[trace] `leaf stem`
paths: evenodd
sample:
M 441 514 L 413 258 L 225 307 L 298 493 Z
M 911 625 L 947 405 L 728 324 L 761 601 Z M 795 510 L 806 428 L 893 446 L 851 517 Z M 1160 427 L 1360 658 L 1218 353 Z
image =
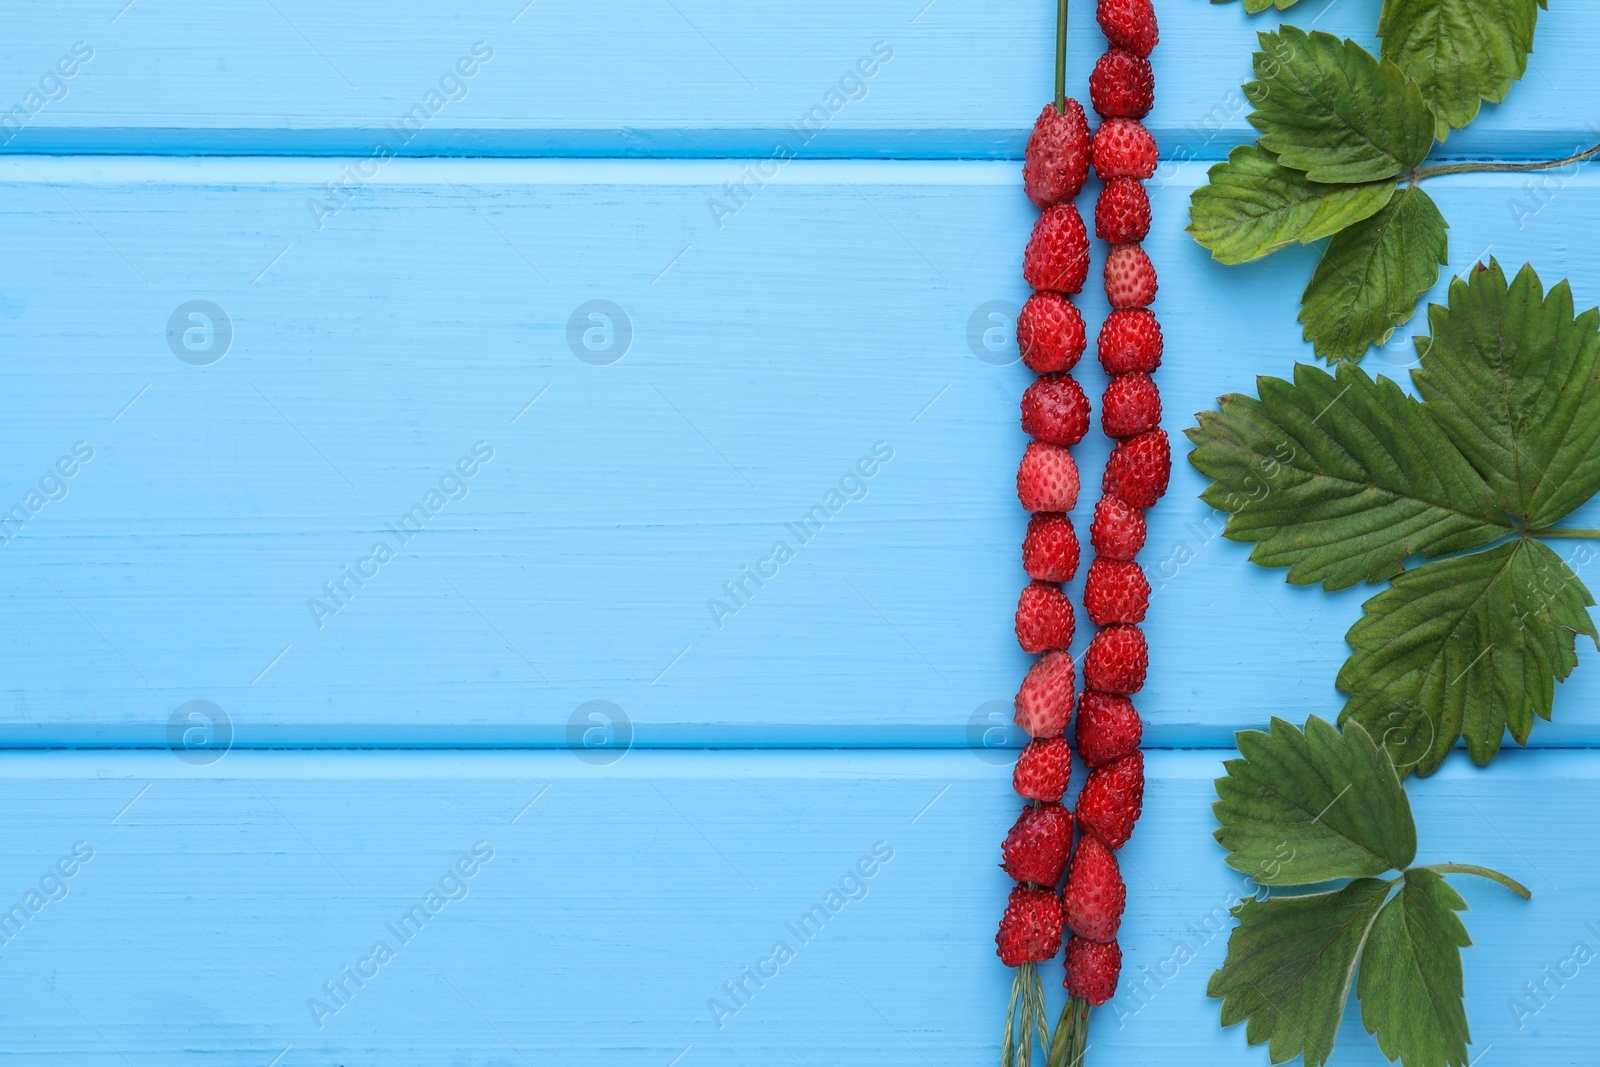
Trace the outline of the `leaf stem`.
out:
M 1525 163 L 1466 162 L 1436 165 L 1431 167 L 1419 167 L 1410 172 L 1408 176 L 1413 182 L 1444 175 L 1479 172 L 1520 172 L 1550 169 L 1586 160 L 1600 154 L 1600 143 L 1588 149 L 1560 159 Z
M 1600 539 L 1600 530 L 1552 528 L 1546 528 L 1529 531 L 1533 536 L 1541 537 Z
M 1068 0 L 1058 0 L 1055 67 L 1055 106 L 1058 114 L 1064 114 L 1066 101 L 1065 84 L 1068 8 Z
M 1046 1067 L 1083 1067 L 1083 1061 L 1087 1050 L 1088 1016 L 1090 1006 L 1086 1000 L 1071 995 L 1065 1004 L 1054 1033 Z
M 1424 868 L 1441 874 L 1452 873 L 1471 874 L 1497 882 L 1509 889 L 1523 899 L 1531 899 L 1531 890 L 1503 873 L 1477 865 L 1453 863 L 1430 864 Z

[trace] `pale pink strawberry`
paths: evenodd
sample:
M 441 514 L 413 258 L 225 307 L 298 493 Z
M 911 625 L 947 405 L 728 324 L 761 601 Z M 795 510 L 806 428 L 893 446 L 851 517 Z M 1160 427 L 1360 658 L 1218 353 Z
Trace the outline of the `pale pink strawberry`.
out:
M 1014 720 L 1029 736 L 1037 738 L 1063 735 L 1073 709 L 1075 699 L 1076 673 L 1073 658 L 1068 651 L 1046 651 L 1034 664 L 1022 682 L 1014 702 Z
M 1108 300 L 1114 309 L 1146 308 L 1156 298 L 1157 282 L 1153 265 L 1142 247 L 1136 244 L 1113 245 L 1106 259 L 1104 267 L 1104 283 Z
M 1035 441 L 1028 444 L 1018 470 L 1017 481 L 1018 498 L 1025 510 L 1032 512 L 1068 512 L 1075 506 L 1079 490 L 1079 476 L 1076 464 L 1067 448 Z

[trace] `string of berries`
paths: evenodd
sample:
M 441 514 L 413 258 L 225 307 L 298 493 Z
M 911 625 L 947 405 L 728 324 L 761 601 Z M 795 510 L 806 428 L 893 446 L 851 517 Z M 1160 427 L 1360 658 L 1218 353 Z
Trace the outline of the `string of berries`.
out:
M 1158 292 L 1154 268 L 1142 245 L 1151 224 L 1150 201 L 1142 183 L 1154 173 L 1158 157 L 1154 140 L 1140 122 L 1152 107 L 1154 83 L 1149 57 L 1159 38 L 1152 0 L 1098 0 L 1097 20 L 1110 46 L 1090 74 L 1090 103 L 1102 121 L 1092 140 L 1091 163 L 1103 184 L 1094 212 L 1095 235 L 1110 244 L 1102 274 L 1110 311 L 1098 337 L 1099 359 L 1111 379 L 1101 401 L 1101 429 L 1114 441 L 1089 533 L 1095 555 L 1088 568 L 1084 592 L 1084 610 L 1097 628 L 1084 656 L 1084 683 L 1074 734 L 1079 755 L 1090 770 L 1078 797 L 1075 822 L 1081 833 L 1067 873 L 1062 907 L 1068 932 L 1065 985 L 1070 996 L 1053 1040 L 1048 1067 L 1079 1067 L 1086 1051 L 1090 1008 L 1105 1003 L 1115 993 L 1122 965 L 1117 936 L 1127 894 L 1115 853 L 1129 838 L 1142 807 L 1144 781 L 1140 721 L 1131 698 L 1143 687 L 1148 664 L 1147 645 L 1139 625 L 1146 616 L 1151 585 L 1135 559 L 1146 538 L 1144 512 L 1165 492 L 1170 472 L 1170 443 L 1160 425 L 1161 401 L 1152 374 L 1161 363 L 1163 341 L 1159 324 L 1149 307 Z
M 1023 278 L 1035 290 L 1018 314 L 1017 339 L 1023 363 L 1037 376 L 1021 397 L 1021 426 L 1030 438 L 1017 472 L 1017 497 L 1030 516 L 1021 550 L 1028 580 L 1019 598 L 1015 621 L 1017 641 L 1025 651 L 1039 656 L 1022 683 L 1015 701 L 1016 721 L 1032 738 L 1018 756 L 1013 775 L 1013 789 L 1026 803 L 1002 845 L 1002 868 L 1015 881 L 996 935 L 997 953 L 1006 966 L 1016 968 L 1001 1053 L 1003 1067 L 1029 1067 L 1035 1045 L 1048 1051 L 1051 1041 L 1038 965 L 1059 955 L 1067 921 L 1059 889 L 1072 851 L 1074 817 L 1061 802 L 1070 785 L 1072 749 L 1066 735 L 1076 698 L 1076 673 L 1070 649 L 1075 630 L 1074 608 L 1061 586 L 1077 576 L 1080 543 L 1068 514 L 1077 504 L 1081 480 L 1070 450 L 1089 429 L 1089 399 L 1070 373 L 1087 348 L 1084 319 L 1068 297 L 1081 291 L 1089 275 L 1088 233 L 1073 202 L 1087 178 L 1092 156 L 1090 129 L 1082 106 L 1065 96 L 1066 0 L 1057 0 L 1056 96 L 1039 114 L 1026 148 L 1023 176 L 1026 195 L 1042 211 L 1024 253 Z

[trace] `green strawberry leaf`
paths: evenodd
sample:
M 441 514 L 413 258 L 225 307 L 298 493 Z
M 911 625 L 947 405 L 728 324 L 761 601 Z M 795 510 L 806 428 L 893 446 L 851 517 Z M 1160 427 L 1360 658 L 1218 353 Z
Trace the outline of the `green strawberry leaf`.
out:
M 1303 293 L 1300 317 L 1305 338 L 1312 341 L 1317 355 L 1331 362 L 1342 359 L 1359 360 L 1372 344 L 1381 344 L 1414 313 L 1419 297 L 1437 282 L 1439 266 L 1447 261 L 1447 225 L 1432 199 L 1414 184 L 1396 192 L 1381 211 L 1339 232 L 1330 243 Z
M 1222 999 L 1221 1022 L 1224 1027 L 1248 1020 L 1245 1037 L 1251 1046 L 1269 1041 L 1269 1060 L 1278 1064 L 1303 1054 L 1305 1067 L 1318 1067 L 1328 1060 L 1363 945 L 1391 887 L 1391 883 L 1364 877 L 1332 892 L 1245 901 L 1231 911 L 1240 924 L 1230 935 L 1225 963 L 1210 978 L 1206 995 Z
M 1503 508 L 1534 529 L 1548 526 L 1600 491 L 1600 311 L 1591 309 L 1575 317 L 1570 286 L 1563 280 L 1546 295 L 1534 270 L 1526 265 L 1509 285 L 1494 261 L 1451 283 L 1448 306 L 1433 305 L 1428 311 L 1432 336 L 1416 341 L 1423 365 L 1412 377 L 1427 404 L 1425 408 L 1491 486 Z
M 1256 14 L 1267 9 L 1275 7 L 1280 10 L 1286 9 L 1296 3 L 1298 0 L 1244 0 L 1244 5 L 1248 14 Z M 1228 3 L 1232 0 L 1211 0 L 1213 4 Z
M 1381 54 L 1412 76 L 1437 117 L 1436 136 L 1443 141 L 1453 127 L 1463 127 L 1477 115 L 1481 101 L 1502 102 L 1514 81 L 1525 75 L 1539 11 L 1545 0 L 1384 0 L 1377 33 L 1382 39 Z
M 1376 181 L 1399 176 L 1419 165 L 1432 147 L 1435 119 L 1416 83 L 1391 61 L 1376 59 L 1354 42 L 1318 31 L 1309 34 L 1286 24 L 1277 32 L 1258 35 L 1262 50 L 1253 55 L 1256 80 L 1244 85 L 1245 95 L 1255 108 L 1248 118 L 1261 131 L 1260 146 L 1278 155 L 1281 165 L 1305 172 L 1310 180 L 1328 183 Z
M 1535 715 L 1550 718 L 1556 680 L 1564 680 L 1576 665 L 1575 638 L 1579 632 L 1600 643 L 1587 609 L 1595 603 L 1585 586 L 1548 546 L 1523 537 L 1490 550 L 1429 563 L 1396 577 L 1390 588 L 1369 600 L 1346 638 L 1355 650 L 1339 673 L 1336 684 L 1350 695 L 1340 721 L 1359 723 L 1390 750 L 1399 769 L 1431 774 L 1463 735 L 1473 761 L 1486 765 L 1498 751 L 1507 728 L 1519 743 L 1526 744 Z
M 1389 1060 L 1401 1059 L 1405 1067 L 1464 1067 L 1468 1063 L 1466 1046 L 1471 1042 L 1463 1001 L 1464 985 L 1460 950 L 1472 944 L 1465 928 L 1455 913 L 1468 907 L 1462 897 L 1431 869 L 1407 870 L 1401 890 L 1384 905 L 1370 929 L 1362 955 L 1357 989 L 1364 1024 Z
M 1214 836 L 1229 852 L 1227 863 L 1262 885 L 1308 885 L 1338 879 L 1377 875 L 1407 866 L 1416 856 L 1416 834 L 1407 798 L 1390 760 L 1360 725 L 1350 725 L 1342 734 L 1326 721 L 1311 716 L 1303 732 L 1282 719 L 1273 718 L 1268 732 L 1242 731 L 1235 736 L 1242 758 L 1225 761 L 1226 776 L 1215 781 L 1218 799 L 1212 809 L 1221 825 Z
M 1386 378 L 1372 378 L 1348 362 L 1336 367 L 1336 376 L 1309 365 L 1296 365 L 1294 383 L 1268 377 L 1258 378 L 1259 400 L 1237 393 L 1221 398 L 1218 411 L 1199 413 L 1199 425 L 1186 431 L 1195 445 L 1189 461 L 1213 481 L 1201 498 L 1230 514 L 1224 533 L 1230 540 L 1256 542 L 1250 558 L 1264 567 L 1289 566 L 1288 579 L 1293 584 L 1322 583 L 1331 590 L 1394 576 L 1406 556 L 1418 552 L 1431 556 L 1482 546 L 1511 532 L 1511 523 L 1495 505 L 1488 487 L 1412 397 Z
M 1227 160 L 1210 168 L 1207 184 L 1192 192 L 1189 233 L 1220 262 L 1234 264 L 1252 261 L 1292 243 L 1308 243 L 1331 235 L 1378 212 L 1390 199 L 1397 184 L 1392 180 L 1353 185 L 1312 183 L 1302 172 L 1281 166 L 1268 151 L 1254 145 L 1236 147 Z

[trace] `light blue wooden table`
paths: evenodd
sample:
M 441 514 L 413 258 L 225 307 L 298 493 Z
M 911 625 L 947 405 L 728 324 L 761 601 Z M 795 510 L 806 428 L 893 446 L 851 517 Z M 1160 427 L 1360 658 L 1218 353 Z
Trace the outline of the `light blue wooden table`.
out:
M 1011 490 L 1025 371 L 983 334 L 1026 296 L 1018 265 L 1034 212 L 1021 193 L 1017 158 L 1051 81 L 1049 4 L 612 2 L 315 4 L 57 0 L 6 8 L 0 113 L 36 90 L 46 102 L 0 131 L 1 511 L 37 490 L 47 502 L 0 546 L 0 908 L 40 891 L 46 902 L 0 944 L 0 1057 L 27 1064 L 970 1064 L 994 1057 L 1009 977 L 991 946 L 1007 883 L 994 864 L 1013 806 L 1005 758 L 980 743 L 1027 664 L 1010 635 L 1023 521 Z M 1292 589 L 1220 537 L 1196 472 L 1180 461 L 1142 559 L 1153 578 L 1146 812 L 1129 847 L 1124 987 L 1094 1027 L 1095 1063 L 1266 1063 L 1202 993 L 1224 950 L 1223 912 L 1245 889 L 1211 839 L 1211 782 L 1237 728 L 1338 711 L 1332 679 L 1363 593 Z M 1490 863 L 1530 884 L 1532 903 L 1471 883 L 1466 995 L 1484 1065 L 1592 1063 L 1600 978 L 1583 969 L 1531 1015 L 1512 1004 L 1583 942 L 1599 948 L 1600 668 L 1584 658 L 1533 743 L 1482 773 L 1459 759 L 1411 790 L 1426 857 Z M 1249 131 L 1239 90 L 1257 28 L 1237 6 L 1162 3 L 1151 253 L 1161 273 L 1166 425 L 1175 438 L 1214 397 L 1312 357 L 1293 318 L 1315 249 L 1221 269 L 1182 233 L 1189 190 Z M 1442 178 L 1432 188 L 1451 223 L 1451 274 L 1488 254 L 1570 279 L 1582 306 L 1600 301 L 1600 183 L 1588 169 L 1534 195 L 1517 175 Z M 1542 16 L 1530 75 L 1444 151 L 1474 158 L 1556 156 L 1596 140 L 1595 0 L 1561 0 Z M 1350 0 L 1290 14 L 1369 42 L 1377 4 Z M 1073 93 L 1101 47 L 1089 5 L 1074 6 Z M 1335 1064 L 1383 1063 L 1351 1013 Z M 832 890 L 848 902 L 806 941 L 789 928 Z M 793 557 L 731 605 L 725 586 L 770 563 L 781 540 Z M 845 502 L 802 542 L 790 526 L 836 490 Z M 1411 361 L 1405 330 L 1366 365 L 1400 375 Z M 794 951 L 774 977 L 748 982 L 781 940 Z M 392 931 L 432 890 L 440 910 Z M 1079 463 L 1098 471 L 1105 448 L 1091 436 Z

